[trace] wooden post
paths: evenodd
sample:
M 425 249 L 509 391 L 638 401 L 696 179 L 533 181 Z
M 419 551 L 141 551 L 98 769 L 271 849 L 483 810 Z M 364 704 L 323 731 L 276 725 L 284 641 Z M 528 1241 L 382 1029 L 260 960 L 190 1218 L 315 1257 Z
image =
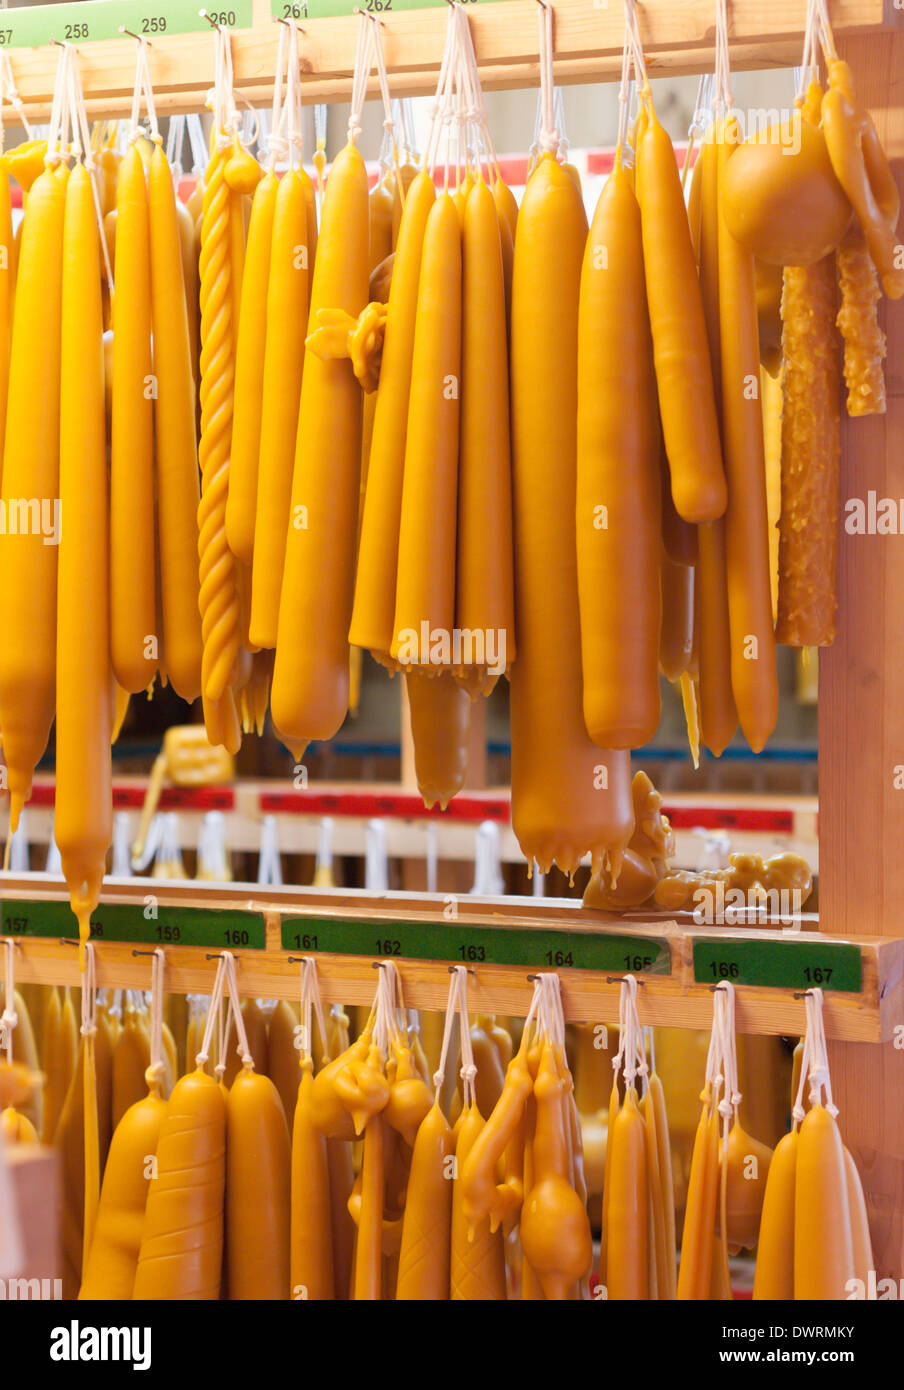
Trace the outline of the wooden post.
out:
M 891 535 L 848 536 L 843 529 L 845 500 L 874 491 L 878 497 L 904 498 L 904 302 L 884 306 L 888 342 L 886 415 L 844 422 L 842 441 L 841 486 L 842 514 L 839 548 L 839 624 L 834 646 L 819 654 L 819 810 L 820 928 L 844 936 L 900 934 L 904 920 L 904 714 L 904 537 Z M 830 1044 L 831 1071 L 842 1131 L 864 1180 L 877 1276 L 900 1278 L 904 1272 L 904 1052 L 892 1041 L 880 1044 Z M 852 65 L 858 98 L 870 109 L 900 186 L 904 185 L 904 114 L 901 104 L 904 69 L 904 35 L 885 35 L 839 42 L 840 54 Z

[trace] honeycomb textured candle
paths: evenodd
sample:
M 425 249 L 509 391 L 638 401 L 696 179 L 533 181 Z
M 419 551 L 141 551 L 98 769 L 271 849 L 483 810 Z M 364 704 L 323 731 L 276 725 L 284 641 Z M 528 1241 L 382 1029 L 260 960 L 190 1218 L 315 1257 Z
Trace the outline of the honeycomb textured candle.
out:
M 785 268 L 782 299 L 784 386 L 782 428 L 781 493 L 777 641 L 793 646 L 828 645 L 834 640 L 836 616 L 836 564 L 839 499 L 840 433 L 840 373 L 834 324 L 836 296 L 834 256 L 830 255 L 812 266 Z

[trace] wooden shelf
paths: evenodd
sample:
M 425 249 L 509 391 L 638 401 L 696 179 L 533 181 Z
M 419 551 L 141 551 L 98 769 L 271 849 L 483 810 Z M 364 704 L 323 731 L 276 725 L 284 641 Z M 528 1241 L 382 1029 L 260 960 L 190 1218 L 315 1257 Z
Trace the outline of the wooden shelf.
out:
M 539 84 L 536 0 L 495 0 L 468 10 L 483 84 L 488 90 Z M 559 82 L 603 82 L 616 80 L 620 73 L 624 14 L 620 3 L 596 4 L 583 0 L 554 0 L 556 77 Z M 650 0 L 637 6 L 650 74 L 699 72 L 713 69 L 714 11 L 712 0 Z M 773 0 L 733 0 L 728 11 L 734 70 L 795 66 L 801 58 L 805 0 L 779 4 Z M 390 89 L 395 96 L 432 93 L 439 70 L 446 28 L 446 7 L 438 5 L 429 9 L 383 13 L 381 19 Z M 214 45 L 206 33 L 153 37 L 149 60 L 158 110 L 202 110 L 214 78 Z M 343 17 L 304 20 L 300 42 L 304 100 L 308 102 L 339 101 L 349 97 L 358 21 L 351 13 Z M 83 85 L 90 115 L 126 115 L 130 109 L 135 67 L 134 41 L 125 39 L 78 45 Z M 236 92 L 249 103 L 270 103 L 278 34 L 265 5 L 255 4 L 255 28 L 234 31 L 233 50 Z M 9 50 L 13 71 L 20 95 L 36 121 L 51 105 L 58 50 L 48 47 Z M 904 16 L 891 0 L 828 0 L 831 18 L 837 38 L 901 29 Z
M 824 984 L 826 1030 L 833 1039 L 864 1042 L 889 1039 L 901 1014 L 904 973 L 904 939 L 859 937 L 847 944 L 818 932 L 814 918 L 804 918 L 801 931 L 697 926 L 688 916 L 591 914 L 573 900 L 442 898 L 404 894 L 371 895 L 345 890 L 259 890 L 255 885 L 205 886 L 121 881 L 106 886 L 97 916 L 103 922 L 105 909 L 130 907 L 142 928 L 140 945 L 124 940 L 96 940 L 99 986 L 147 989 L 150 978 L 149 950 L 159 921 L 190 920 L 200 907 L 205 927 L 215 931 L 219 913 L 239 911 L 264 917 L 263 949 L 235 949 L 242 995 L 292 999 L 299 989 L 298 954 L 315 954 L 324 1000 L 346 1004 L 370 1003 L 374 992 L 374 968 L 393 938 L 407 1005 L 424 1009 L 443 1009 L 448 993 L 449 960 L 464 942 L 487 941 L 485 961 L 477 954 L 463 956 L 472 972 L 468 988 L 475 1009 L 518 1015 L 527 1011 L 533 970 L 554 968 L 561 977 L 566 1016 L 573 1021 L 618 1022 L 618 979 L 626 968 L 622 954 L 663 947 L 670 974 L 638 971 L 641 1022 L 706 1030 L 712 1019 L 712 986 L 695 978 L 694 946 L 706 942 L 705 956 L 725 960 L 752 947 L 784 981 L 777 987 L 745 982 L 751 967 L 742 963 L 736 980 L 738 1029 L 747 1032 L 795 1035 L 803 1031 L 805 979 L 800 964 L 802 949 L 808 961 L 835 959 L 842 947 L 860 963 L 860 989 L 841 991 Z M 19 935 L 15 929 L 46 903 L 65 904 L 65 894 L 45 881 L 3 875 L 0 882 L 6 930 L 19 939 L 18 980 L 79 985 L 76 946 L 60 936 Z M 167 988 L 175 992 L 209 992 L 218 944 L 172 945 L 159 928 L 167 958 Z M 564 952 L 594 948 L 613 955 L 610 968 L 570 969 L 545 956 L 552 931 Z M 374 945 L 359 954 L 336 954 L 324 949 L 332 933 L 357 927 Z M 318 950 L 284 949 L 283 924 L 303 940 L 317 940 Z M 525 958 L 518 964 L 492 963 L 491 954 L 510 955 L 513 942 Z M 147 921 L 146 909 L 150 896 L 160 917 Z M 417 956 L 405 954 L 405 939 L 418 943 Z M 428 958 L 435 932 L 437 959 Z
M 396 783 L 314 783 L 306 790 L 294 789 L 288 780 L 240 778 L 228 785 L 214 788 L 166 788 L 159 809 L 177 811 L 180 848 L 196 850 L 204 814 L 214 809 L 224 812 L 227 850 L 257 853 L 263 815 L 276 814 L 281 855 L 316 854 L 320 838 L 320 818 L 329 815 L 333 820 L 333 855 L 363 856 L 366 828 L 372 816 L 384 820 L 388 858 L 423 861 L 428 851 L 428 828 L 434 827 L 436 857 L 442 861 L 473 862 L 476 828 L 483 819 L 493 820 L 500 829 L 500 862 L 523 865 L 525 860 L 511 826 L 509 787 L 464 791 L 451 802 L 446 814 L 426 813 L 421 797 Z M 663 809 L 671 821 L 677 847 L 673 862 L 678 867 L 696 867 L 703 843 L 695 827 L 726 830 L 732 851 L 770 855 L 788 851 L 800 854 L 816 869 L 817 798 L 808 796 L 666 792 Z M 52 775 L 38 774 L 27 809 L 27 833 L 30 845 L 46 846 L 50 835 L 55 788 Z M 130 813 L 134 832 L 147 787 L 147 777 L 125 776 L 113 779 L 113 808 Z M 43 854 L 32 859 L 43 864 Z

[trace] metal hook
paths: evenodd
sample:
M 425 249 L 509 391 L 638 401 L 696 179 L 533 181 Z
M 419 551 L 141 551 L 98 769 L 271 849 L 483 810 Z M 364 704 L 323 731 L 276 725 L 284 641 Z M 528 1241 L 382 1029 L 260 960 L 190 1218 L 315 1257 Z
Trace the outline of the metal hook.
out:
M 296 24 L 293 26 L 293 22 L 287 18 L 283 17 L 277 16 L 274 22 L 282 24 L 287 27 L 294 27 L 298 33 L 304 36 L 306 31 Z
M 450 965 L 448 968 L 450 974 L 458 970 L 460 967 L 456 965 Z M 466 973 L 473 975 L 476 975 L 476 971 L 470 967 L 463 967 L 466 969 Z
M 205 953 L 205 960 L 217 959 L 221 959 L 226 953 Z
M 792 996 L 795 1000 L 805 999 L 813 994 L 813 990 L 807 990 L 802 992 L 794 992 Z
M 132 953 L 133 957 L 153 957 L 157 954 L 154 950 L 146 951 L 133 948 Z
M 66 945 L 79 946 L 81 942 L 77 939 L 60 938 L 60 945 Z
M 136 34 L 131 30 L 121 24 L 119 27 L 119 32 L 127 35 L 133 38 L 139 43 L 144 43 L 148 48 L 153 47 L 151 43 L 145 36 Z
M 628 976 L 606 976 L 606 983 L 618 983 L 620 984 L 625 982 Z M 635 984 L 639 987 L 643 987 L 645 983 L 644 981 L 635 978 Z
M 206 9 L 202 9 L 198 11 L 199 17 L 206 19 L 212 28 L 218 32 L 222 32 L 222 28 L 218 21 L 212 18 Z
M 305 956 L 295 956 L 290 954 L 287 959 L 287 963 L 304 963 L 310 958 Z

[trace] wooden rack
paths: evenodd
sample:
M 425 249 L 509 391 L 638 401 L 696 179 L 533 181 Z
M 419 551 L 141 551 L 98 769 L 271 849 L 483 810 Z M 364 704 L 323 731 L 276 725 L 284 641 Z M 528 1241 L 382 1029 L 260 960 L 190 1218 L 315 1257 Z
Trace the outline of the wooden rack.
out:
M 398 893 L 375 896 L 349 890 L 277 889 L 235 884 L 225 887 L 120 880 L 109 883 L 95 915 L 98 985 L 113 988 L 148 988 L 151 967 L 146 955 L 154 944 L 163 944 L 167 959 L 167 989 L 208 994 L 218 949 L 234 949 L 242 995 L 293 999 L 299 991 L 299 955 L 316 954 L 322 994 L 329 1003 L 371 1003 L 375 988 L 372 970 L 380 957 L 396 960 L 409 1007 L 441 1010 L 447 1001 L 450 960 L 469 964 L 469 994 L 476 1009 L 523 1016 L 529 1003 L 533 970 L 555 968 L 561 977 L 566 1016 L 573 1021 L 618 1022 L 619 979 L 629 968 L 642 980 L 638 1004 L 642 1023 L 706 1030 L 712 1022 L 712 980 L 735 980 L 740 1031 L 792 1035 L 803 1032 L 805 1015 L 802 993 L 811 984 L 824 981 L 826 1033 L 832 1038 L 870 1043 L 891 1039 L 904 1003 L 904 940 L 875 937 L 844 943 L 815 931 L 815 918 L 805 918 L 789 930 L 696 926 L 689 914 L 608 914 L 585 911 L 576 900 L 491 899 Z M 0 875 L 3 926 L 21 942 L 16 978 L 39 984 L 79 984 L 76 944 L 70 937 L 30 935 L 31 930 L 65 929 L 67 897 L 60 885 Z M 588 947 L 602 952 L 609 963 L 600 969 L 569 968 Z M 338 952 L 331 938 L 351 928 L 364 949 Z M 261 919 L 260 949 L 242 949 L 238 943 L 253 936 L 253 918 Z M 173 927 L 204 944 L 174 945 Z M 492 955 L 515 956 L 525 952 L 524 963 L 494 963 Z M 786 982 L 780 987 L 758 984 L 771 975 Z M 46 919 L 50 902 L 64 910 Z
M 833 1083 L 845 1136 L 864 1179 L 878 1277 L 904 1276 L 904 1051 L 893 1029 L 901 1014 L 899 937 L 904 928 L 904 636 L 896 601 L 904 591 L 904 547 L 895 536 L 842 536 L 839 557 L 839 621 L 836 642 L 820 659 L 820 940 L 853 940 L 861 946 L 864 986 L 856 1000 L 826 996 Z M 904 13 L 894 0 L 828 0 L 840 52 L 854 67 L 859 96 L 870 109 L 900 185 L 904 180 L 904 110 L 900 98 L 900 74 L 904 69 Z M 904 496 L 904 306 L 886 313 L 888 413 L 844 423 L 841 496 Z M 618 76 L 622 43 L 622 7 L 617 1 L 549 0 L 555 12 L 556 77 L 560 82 L 605 82 Z M 488 89 L 536 85 L 538 78 L 536 0 L 495 0 L 468 8 L 482 80 Z M 652 74 L 712 71 L 714 61 L 714 0 L 639 0 L 640 29 Z M 804 0 L 728 0 L 731 56 L 735 70 L 791 66 L 800 61 Z M 391 89 L 398 95 L 433 91 L 446 27 L 445 6 L 381 15 Z M 664 979 L 642 974 L 641 1015 L 655 1021 L 705 1027 L 710 1015 L 707 988 L 681 973 L 695 934 L 676 923 L 619 923 L 617 930 L 666 935 L 674 974 Z M 213 44 L 207 35 L 154 36 L 149 65 L 161 111 L 201 109 L 213 80 Z M 303 21 L 300 43 L 306 101 L 342 100 L 349 94 L 357 23 L 351 17 Z M 78 45 L 83 84 L 92 114 L 113 116 L 128 111 L 134 76 L 134 44 L 125 40 Z M 277 39 L 266 4 L 255 0 L 255 26 L 232 37 L 236 86 L 247 102 L 269 102 Z M 739 988 L 739 1025 L 765 1031 L 800 1030 L 804 1014 L 794 989 L 760 990 Z M 20 93 L 37 120 L 49 107 L 57 61 L 55 48 L 11 51 L 12 68 Z M 269 917 L 270 947 L 242 954 L 242 988 L 288 992 L 294 965 L 272 944 L 276 921 Z M 526 970 L 475 965 L 475 1000 L 515 1012 L 526 996 Z M 589 972 L 564 972 L 569 1015 L 611 1018 L 616 987 Z M 21 978 L 76 980 L 72 947 L 28 937 L 23 942 Z M 371 993 L 360 959 L 323 955 L 327 996 L 365 1000 Z M 412 1005 L 442 1003 L 445 966 L 401 960 L 402 976 Z M 147 963 L 131 955 L 132 946 L 100 947 L 100 982 L 147 981 Z M 209 979 L 209 966 L 176 947 L 169 951 L 171 979 L 177 989 Z M 313 907 L 308 895 L 297 895 L 291 910 L 302 919 Z M 490 922 L 511 929 L 510 907 L 502 906 Z M 401 920 L 402 907 L 392 903 L 386 920 Z M 4 884 L 20 899 L 28 886 Z M 348 920 L 352 904 L 333 905 Z M 237 888 L 224 906 L 237 906 Z
M 620 74 L 623 39 L 622 4 L 612 0 L 555 0 L 556 78 L 562 83 L 615 81 Z M 494 0 L 468 9 L 483 85 L 491 90 L 539 84 L 536 0 Z M 688 74 L 713 68 L 714 10 L 712 0 L 647 0 L 637 6 L 650 73 Z M 737 70 L 789 67 L 799 62 L 803 43 L 803 0 L 731 0 L 729 18 L 733 65 Z M 387 69 L 394 95 L 432 94 L 439 71 L 446 29 L 445 4 L 430 9 L 381 12 Z M 202 110 L 214 80 L 214 58 L 211 40 L 204 33 L 153 37 L 149 61 L 158 110 Z M 303 20 L 300 41 L 304 99 L 309 102 L 341 101 L 350 95 L 357 29 L 351 0 L 347 17 Z M 78 43 L 83 85 L 91 114 L 124 115 L 130 111 L 135 65 L 133 40 Z M 232 42 L 236 90 L 247 102 L 269 104 L 278 37 L 266 0 L 255 0 L 255 28 L 235 31 Z M 829 8 L 837 39 L 902 29 L 904 16 L 891 0 L 831 0 Z M 12 50 L 11 57 L 17 87 L 29 110 L 50 110 L 58 51 L 50 47 Z

